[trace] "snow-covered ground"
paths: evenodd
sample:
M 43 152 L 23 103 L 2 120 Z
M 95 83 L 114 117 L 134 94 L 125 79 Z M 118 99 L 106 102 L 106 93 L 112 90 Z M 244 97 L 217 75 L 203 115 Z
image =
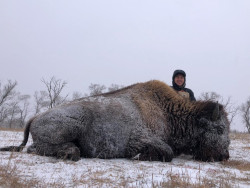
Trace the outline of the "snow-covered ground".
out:
M 218 162 L 206 162 L 194 161 L 191 156 L 182 155 L 173 159 L 171 163 L 132 160 L 124 159 L 114 159 L 110 160 L 98 159 L 89 159 L 83 158 L 77 162 L 59 160 L 54 158 L 35 155 L 26 153 L 26 148 L 22 153 L 0 152 L 0 168 L 6 168 L 10 171 L 14 169 L 16 174 L 20 177 L 20 180 L 29 181 L 36 181 L 40 187 L 118 187 L 170 187 L 178 187 L 250 187 L 250 134 L 245 134 L 243 139 L 239 139 L 235 134 L 231 135 L 230 156 L 230 160 L 224 163 Z M 0 147 L 12 145 L 19 145 L 23 138 L 23 132 L 0 131 Z M 31 136 L 27 145 L 32 143 Z M 0 180 L 4 178 L 0 176 Z

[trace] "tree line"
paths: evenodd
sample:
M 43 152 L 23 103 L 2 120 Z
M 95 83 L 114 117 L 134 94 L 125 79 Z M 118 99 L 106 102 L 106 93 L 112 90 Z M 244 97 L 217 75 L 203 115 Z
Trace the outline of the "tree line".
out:
M 7 83 L 3 83 L 0 79 L 0 127 L 11 128 L 22 128 L 25 126 L 26 120 L 30 117 L 41 113 L 49 109 L 72 100 L 78 99 L 84 97 L 101 94 L 107 91 L 113 91 L 123 87 L 122 85 L 112 84 L 108 87 L 104 85 L 96 84 L 90 84 L 89 89 L 89 93 L 73 92 L 72 96 L 62 94 L 63 90 L 67 84 L 67 82 L 62 80 L 55 77 L 51 77 L 50 79 L 46 80 L 44 78 L 40 81 L 44 84 L 44 90 L 39 91 L 35 91 L 33 96 L 21 94 L 20 92 L 16 91 L 17 81 L 8 80 Z
M 63 90 L 67 84 L 67 82 L 52 76 L 49 80 L 42 79 L 41 81 L 44 85 L 44 90 L 34 92 L 33 99 L 30 95 L 26 95 L 19 93 L 21 92 L 16 91 L 17 81 L 8 80 L 7 83 L 2 83 L 0 79 L 0 127 L 13 128 L 23 128 L 25 125 L 27 119 L 31 116 L 36 115 L 56 106 L 67 102 L 73 100 L 88 96 L 97 95 L 106 92 L 113 91 L 125 87 L 121 85 L 111 84 L 108 88 L 104 85 L 91 83 L 89 87 L 89 93 L 73 92 L 72 96 L 62 94 Z M 206 100 L 217 101 L 222 104 L 223 104 L 228 114 L 229 119 L 229 123 L 231 124 L 236 115 L 240 113 L 242 120 L 248 131 L 250 134 L 250 96 L 246 102 L 239 106 L 235 106 L 232 102 L 231 97 L 225 98 L 215 92 L 204 92 L 199 96 L 198 100 Z M 30 100 L 33 100 L 32 106 Z

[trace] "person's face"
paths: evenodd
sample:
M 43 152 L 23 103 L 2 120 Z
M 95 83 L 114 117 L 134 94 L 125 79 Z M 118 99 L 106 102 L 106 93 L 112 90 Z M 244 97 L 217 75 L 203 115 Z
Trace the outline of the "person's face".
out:
M 178 86 L 182 86 L 183 85 L 185 80 L 183 75 L 179 74 L 175 76 L 174 81 Z

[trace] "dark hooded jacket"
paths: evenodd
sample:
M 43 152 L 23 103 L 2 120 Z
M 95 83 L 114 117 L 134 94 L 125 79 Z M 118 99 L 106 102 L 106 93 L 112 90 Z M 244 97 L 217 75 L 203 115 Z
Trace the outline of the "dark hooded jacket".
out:
M 185 88 L 186 84 L 186 73 L 182 70 L 175 70 L 172 77 L 172 86 L 173 84 L 172 88 L 177 91 L 177 92 L 182 91 L 189 93 L 190 102 L 191 101 L 196 101 L 195 96 L 194 98 L 194 94 L 192 90 L 188 88 Z M 180 74 L 184 76 L 184 82 L 182 86 L 178 86 L 174 81 L 175 76 L 177 75 Z

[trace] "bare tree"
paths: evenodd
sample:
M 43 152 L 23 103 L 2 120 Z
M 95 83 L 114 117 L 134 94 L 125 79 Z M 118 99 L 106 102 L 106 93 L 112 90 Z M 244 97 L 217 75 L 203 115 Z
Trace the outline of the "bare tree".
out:
M 117 90 L 123 87 L 124 87 L 124 86 L 116 84 L 112 84 L 108 87 L 108 91 L 111 91 L 109 92 Z
M 42 110 L 44 108 L 49 106 L 49 101 L 47 101 L 48 97 L 48 93 L 45 91 L 35 91 L 34 95 L 35 105 L 35 115 L 40 113 Z
M 22 127 L 25 125 L 25 121 L 27 117 L 29 110 L 29 102 L 30 96 L 28 95 L 22 95 L 18 92 L 15 92 L 15 96 L 13 96 L 12 100 L 8 102 L 8 104 L 6 108 L 6 112 L 5 125 L 6 125 L 10 128 L 13 128 Z
M 18 112 L 18 105 L 19 101 L 16 99 L 14 100 L 9 103 L 8 114 L 7 122 L 5 123 L 8 123 L 8 127 L 11 128 L 13 128 L 13 126 L 12 126 L 15 119 L 16 119 L 16 115 Z
M 239 109 L 239 108 L 234 106 L 236 105 L 232 103 L 231 97 L 228 97 L 225 101 L 223 97 L 215 92 L 203 92 L 199 98 L 201 100 L 208 100 L 216 102 L 218 101 L 220 103 L 224 106 L 228 114 L 229 121 L 230 125 L 233 121 L 233 120 L 237 114 Z
M 16 92 L 15 92 L 14 88 L 16 87 L 17 83 L 18 82 L 14 81 L 8 80 L 8 83 L 2 86 L 2 82 L 0 80 L 0 121 L 1 123 L 5 121 L 7 118 L 10 112 L 10 104 L 9 104 L 14 97 Z
M 7 84 L 3 86 L 3 88 L 1 87 L 2 85 L 0 80 L 0 106 L 4 104 L 13 94 L 14 92 L 14 88 L 16 87 L 17 83 L 16 81 L 13 82 L 10 80 L 9 79 Z
M 90 94 L 90 96 L 94 95 L 98 95 L 102 93 L 103 93 L 104 90 L 106 90 L 106 86 L 104 85 L 94 84 L 90 83 L 92 84 L 89 86 Z
M 1 126 L 12 128 L 17 127 L 23 127 L 25 123 L 25 121 L 29 111 L 29 102 L 30 96 L 28 95 L 22 95 L 14 90 L 17 84 L 16 80 L 13 82 L 9 80 L 8 83 L 3 86 L 3 89 L 1 86 L 1 81 L 0 84 L 0 120 Z
M 68 95 L 66 97 L 62 97 L 61 94 L 61 93 L 63 89 L 66 85 L 67 84 L 66 82 L 59 79 L 56 79 L 55 77 L 51 77 L 49 81 L 47 81 L 44 79 L 42 79 L 42 81 L 45 85 L 47 89 L 49 101 L 49 105 L 48 108 L 53 108 L 53 107 L 63 103 L 65 102 Z
M 247 101 L 243 104 L 241 106 L 240 110 L 243 120 L 244 123 L 248 131 L 249 134 L 250 132 L 250 96 Z
M 201 100 L 209 100 L 216 101 L 221 100 L 221 96 L 215 92 L 203 92 L 199 98 Z
M 229 123 L 231 124 L 233 121 L 233 120 L 238 113 L 239 112 L 239 108 L 238 106 L 234 106 L 236 105 L 231 101 L 231 97 L 229 97 L 225 100 L 227 101 L 223 101 L 223 97 L 221 101 L 221 102 L 224 106 L 228 114 Z
M 94 95 L 98 95 L 104 93 L 106 89 L 108 89 L 109 92 L 117 90 L 123 87 L 124 87 L 124 86 L 116 84 L 112 84 L 107 88 L 106 87 L 105 85 L 95 84 L 91 83 L 91 85 L 89 87 L 90 92 L 90 96 Z M 86 94 L 85 95 L 86 97 Z
M 73 92 L 72 96 L 72 100 L 74 100 L 79 99 L 83 97 L 82 93 L 76 91 L 74 92 Z
M 5 121 L 8 116 L 8 109 L 6 109 L 6 108 L 1 106 L 0 109 L 0 123 L 2 123 Z M 1 127 L 1 124 L 0 125 Z
M 19 101 L 18 109 L 19 119 L 19 127 L 22 127 L 20 128 L 24 127 L 25 123 L 25 121 L 29 112 L 29 99 L 31 98 L 30 95 L 21 95 L 18 97 Z

